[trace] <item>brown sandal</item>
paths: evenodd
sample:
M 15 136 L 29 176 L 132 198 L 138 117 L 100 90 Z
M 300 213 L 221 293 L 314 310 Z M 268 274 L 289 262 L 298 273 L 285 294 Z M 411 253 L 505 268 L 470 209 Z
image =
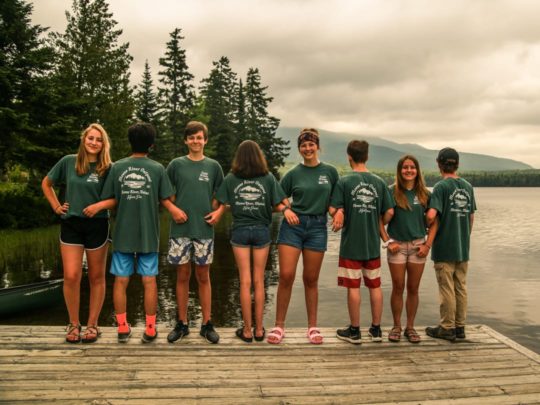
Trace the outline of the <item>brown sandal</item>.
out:
M 101 330 L 96 326 L 98 325 L 89 325 L 91 326 L 87 326 L 86 330 L 83 332 L 81 340 L 82 340 L 82 343 L 91 343 L 96 342 L 101 335 Z
M 421 338 L 414 328 L 407 328 L 404 333 L 404 335 L 408 340 L 411 343 L 419 343 L 421 340 Z
M 401 336 L 402 328 L 399 326 L 394 326 L 391 330 L 388 335 L 388 340 L 392 342 L 398 342 L 401 340 Z
M 65 340 L 69 343 L 79 343 L 81 340 L 80 331 L 81 333 L 81 325 L 79 324 L 75 324 L 71 323 L 67 325 L 66 330 L 67 332 Z

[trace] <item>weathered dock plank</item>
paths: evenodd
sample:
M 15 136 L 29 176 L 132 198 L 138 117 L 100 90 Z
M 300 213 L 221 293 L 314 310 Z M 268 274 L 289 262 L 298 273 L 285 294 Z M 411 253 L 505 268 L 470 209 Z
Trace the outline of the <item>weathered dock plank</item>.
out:
M 195 331 L 180 343 L 168 344 L 165 338 L 167 327 L 160 324 L 161 334 L 156 342 L 145 344 L 140 343 L 141 328 L 135 328 L 129 344 L 117 344 L 115 328 L 103 328 L 103 336 L 96 344 L 65 344 L 62 328 L 47 326 L 5 326 L 0 326 L 0 403 L 46 403 L 137 404 L 199 403 L 272 404 L 354 403 L 497 404 L 540 403 L 540 356 L 486 326 L 478 325 L 468 327 L 466 340 L 454 343 L 432 339 L 422 334 L 423 341 L 417 346 L 404 341 L 397 343 L 373 343 L 366 339 L 359 347 L 335 339 L 335 328 L 321 328 L 326 342 L 319 346 L 309 345 L 303 329 L 289 329 L 282 345 L 262 343 L 246 344 L 234 337 L 234 329 L 219 329 L 222 339 L 218 345 L 209 345 Z

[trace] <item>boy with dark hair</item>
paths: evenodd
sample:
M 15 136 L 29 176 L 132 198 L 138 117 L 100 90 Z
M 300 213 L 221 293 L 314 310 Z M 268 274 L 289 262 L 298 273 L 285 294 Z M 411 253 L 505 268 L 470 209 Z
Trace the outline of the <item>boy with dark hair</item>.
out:
M 118 341 L 125 344 L 131 335 L 131 328 L 127 322 L 126 305 L 127 301 L 126 292 L 130 277 L 133 273 L 135 258 L 137 261 L 137 273 L 141 275 L 144 289 L 144 305 L 146 316 L 146 327 L 142 337 L 142 342 L 147 343 L 155 340 L 158 334 L 156 327 L 157 295 L 157 286 L 155 277 L 158 273 L 159 217 L 159 205 L 160 201 L 169 211 L 173 205 L 169 199 L 173 194 L 173 190 L 164 168 L 161 164 L 147 157 L 149 149 L 155 142 L 155 128 L 149 123 L 137 123 L 128 128 L 128 139 L 132 149 L 132 156 L 116 161 L 103 187 L 102 196 L 104 200 L 93 205 L 95 210 L 117 207 L 117 212 L 113 237 L 113 252 L 110 272 L 115 275 L 113 298 L 118 328 Z
M 428 336 L 453 341 L 457 338 L 465 338 L 465 327 L 467 304 L 466 276 L 468 267 L 470 240 L 476 206 L 473 187 L 468 182 L 457 175 L 459 164 L 459 154 L 453 148 L 444 148 L 438 153 L 437 162 L 443 179 L 434 186 L 429 205 L 427 216 L 428 226 L 435 221 L 439 221 L 439 227 L 433 244 L 431 256 L 434 264 L 439 289 L 440 311 L 440 321 L 438 326 L 425 328 Z
M 347 288 L 347 295 L 350 324 L 347 328 L 337 330 L 337 338 L 356 344 L 361 344 L 360 321 L 360 287 L 362 275 L 365 285 L 369 288 L 372 317 L 372 323 L 368 333 L 373 342 L 382 342 L 382 332 L 380 327 L 383 298 L 380 279 L 380 242 L 379 223 L 382 219 L 386 224 L 393 214 L 393 201 L 386 183 L 379 177 L 369 172 L 366 166 L 368 155 L 368 143 L 364 141 L 352 140 L 347 147 L 348 161 L 354 173 L 339 179 L 333 193 L 329 211 L 333 218 L 333 230 L 337 231 L 343 227 L 341 238 L 338 277 L 338 285 Z
M 185 128 L 184 141 L 188 148 L 188 155 L 173 159 L 167 167 L 167 174 L 176 191 L 173 202 L 168 258 L 169 263 L 177 266 L 176 292 L 178 309 L 178 317 L 176 325 L 167 338 L 171 344 L 189 334 L 187 311 L 189 299 L 189 284 L 191 273 L 192 261 L 195 266 L 195 273 L 199 289 L 199 299 L 203 317 L 200 333 L 209 343 L 218 343 L 219 337 L 211 322 L 211 286 L 209 270 L 213 260 L 214 238 L 213 226 L 218 222 L 224 210 L 213 198 L 224 177 L 222 169 L 218 162 L 204 155 L 204 147 L 208 140 L 207 128 L 202 122 L 190 121 Z

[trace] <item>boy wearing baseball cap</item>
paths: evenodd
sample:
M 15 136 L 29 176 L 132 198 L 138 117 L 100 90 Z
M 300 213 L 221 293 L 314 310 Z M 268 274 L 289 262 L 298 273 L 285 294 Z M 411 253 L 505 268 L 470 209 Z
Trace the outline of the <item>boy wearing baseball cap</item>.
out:
M 453 148 L 444 148 L 438 153 L 437 162 L 443 179 L 434 185 L 427 214 L 427 221 L 429 226 L 435 221 L 439 221 L 439 227 L 433 244 L 431 256 L 434 264 L 439 289 L 440 311 L 440 321 L 438 326 L 426 328 L 426 334 L 431 337 L 453 341 L 457 338 L 465 338 L 465 326 L 467 303 L 466 277 L 469 258 L 470 239 L 476 207 L 473 188 L 468 182 L 457 175 L 457 170 L 459 166 L 459 154 Z

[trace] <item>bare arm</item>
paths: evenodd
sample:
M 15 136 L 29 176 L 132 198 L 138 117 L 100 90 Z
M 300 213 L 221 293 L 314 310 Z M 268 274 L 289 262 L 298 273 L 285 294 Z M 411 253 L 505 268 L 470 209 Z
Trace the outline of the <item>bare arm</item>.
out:
M 62 215 L 66 214 L 69 208 L 69 203 L 65 202 L 64 204 L 60 204 L 59 200 L 53 187 L 54 185 L 48 176 L 45 176 L 42 181 L 42 189 L 44 196 L 45 196 L 54 212 L 58 215 Z
M 337 208 L 330 206 L 328 210 L 329 213 L 333 219 L 332 224 L 332 228 L 333 232 L 336 232 L 343 228 L 345 216 L 344 215 L 344 209 L 342 208 Z
M 383 223 L 384 225 L 388 224 L 394 215 L 394 208 L 390 208 L 384 213 L 382 217 Z
M 218 201 L 214 199 L 212 204 L 214 208 L 215 204 L 216 205 L 218 206 L 211 212 L 205 216 L 205 220 L 208 224 L 213 226 L 214 225 L 218 223 L 226 209 L 226 205 L 222 204 Z
M 160 201 L 161 205 L 167 209 L 171 215 L 175 223 L 185 223 L 188 219 L 188 218 L 185 212 L 175 205 L 171 200 L 171 199 L 168 198 Z
M 289 225 L 298 225 L 300 222 L 298 217 L 291 208 L 289 200 L 285 198 L 275 207 L 276 211 L 278 211 L 282 213 L 285 219 Z
M 421 245 L 419 246 L 418 251 L 418 256 L 421 257 L 427 257 L 432 246 L 439 226 L 439 221 L 436 216 L 435 218 L 429 227 L 426 241 Z
M 429 228 L 430 227 L 437 217 L 437 210 L 434 208 L 429 208 L 426 214 L 426 222 Z
M 473 226 L 474 222 L 474 213 L 471 213 L 470 216 L 470 233 L 472 233 Z
M 83 214 L 88 217 L 91 218 L 95 216 L 98 213 L 103 210 L 113 209 L 116 207 L 117 203 L 116 199 L 112 198 L 104 200 L 103 200 L 96 203 L 90 205 L 83 209 Z

